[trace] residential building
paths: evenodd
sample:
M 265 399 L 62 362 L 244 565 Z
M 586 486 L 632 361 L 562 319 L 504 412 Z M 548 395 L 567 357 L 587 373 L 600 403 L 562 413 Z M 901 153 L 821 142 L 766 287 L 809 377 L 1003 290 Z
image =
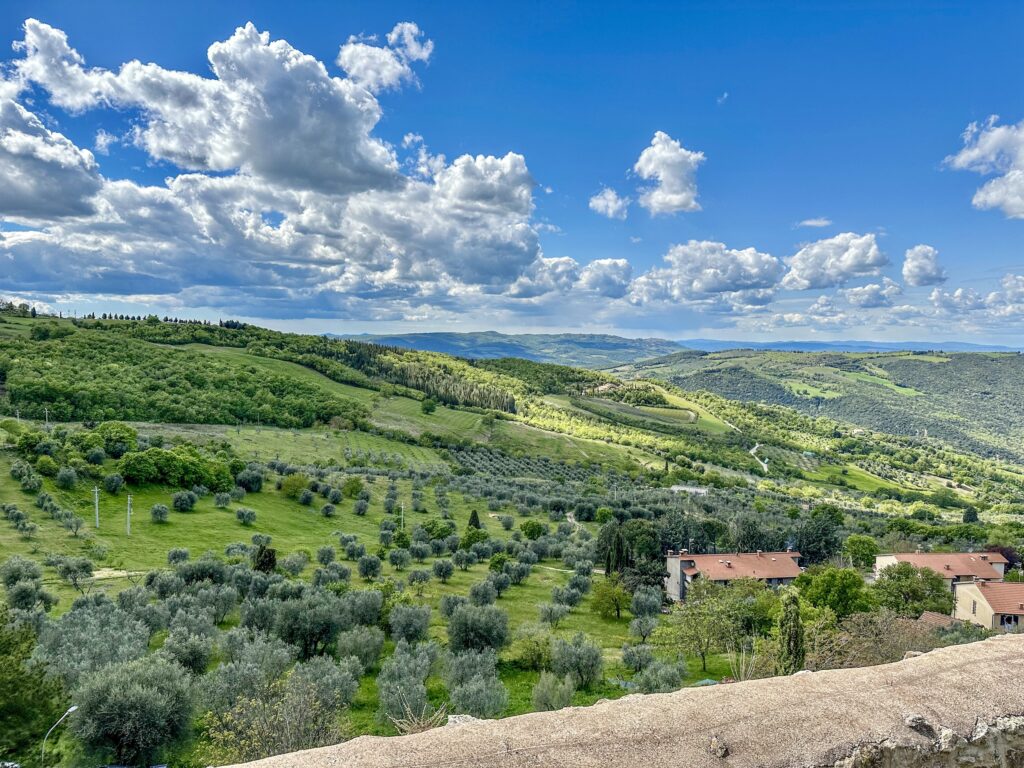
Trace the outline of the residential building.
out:
M 905 561 L 919 568 L 927 568 L 941 575 L 952 591 L 957 583 L 976 581 L 982 579 L 988 581 L 1002 581 L 1008 561 L 1003 555 L 997 552 L 961 553 L 915 552 L 884 554 L 876 556 L 874 572 L 876 580 L 884 568 Z
M 738 579 L 754 579 L 762 581 L 775 588 L 791 583 L 801 572 L 799 564 L 800 553 L 794 551 L 778 552 L 691 554 L 684 550 L 678 553 L 669 550 L 666 557 L 666 565 L 669 575 L 665 583 L 669 598 L 676 601 L 684 600 L 689 586 L 698 579 L 705 579 L 722 585 Z
M 954 613 L 956 618 L 968 621 L 988 629 L 1011 631 L 1024 627 L 1024 583 L 1010 582 L 994 582 L 979 581 L 958 583 L 955 589 L 956 599 Z

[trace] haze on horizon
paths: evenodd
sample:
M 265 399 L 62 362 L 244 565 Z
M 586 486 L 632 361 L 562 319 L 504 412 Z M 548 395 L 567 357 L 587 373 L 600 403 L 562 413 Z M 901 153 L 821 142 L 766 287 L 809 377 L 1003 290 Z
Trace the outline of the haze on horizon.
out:
M 14 44 L 0 67 L 0 294 L 52 311 L 242 318 L 280 329 L 336 333 L 436 331 L 602 332 L 667 338 L 1015 342 L 1024 330 L 1024 49 L 1019 44 L 1024 5 L 998 2 L 957 3 L 934 9 L 790 4 L 545 4 L 511 16 L 496 6 L 357 3 L 341 7 L 182 3 L 165 9 L 116 3 L 10 2 L 0 9 L 0 36 Z

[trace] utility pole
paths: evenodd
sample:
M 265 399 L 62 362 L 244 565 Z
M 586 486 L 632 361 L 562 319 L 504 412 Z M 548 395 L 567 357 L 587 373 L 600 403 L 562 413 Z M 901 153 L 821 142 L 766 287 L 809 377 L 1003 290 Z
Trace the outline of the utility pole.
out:
M 98 486 L 94 486 L 94 505 L 95 527 L 97 529 L 99 529 L 99 493 Z
M 132 500 L 130 492 L 127 497 L 127 505 L 126 528 L 126 535 L 130 537 L 131 531 Z
M 17 409 L 16 407 L 16 419 L 19 424 L 20 424 L 20 409 Z
M 49 428 L 48 411 L 48 406 L 44 406 L 44 409 L 45 425 L 48 431 Z
M 400 505 L 400 526 L 403 531 L 404 529 L 404 501 Z

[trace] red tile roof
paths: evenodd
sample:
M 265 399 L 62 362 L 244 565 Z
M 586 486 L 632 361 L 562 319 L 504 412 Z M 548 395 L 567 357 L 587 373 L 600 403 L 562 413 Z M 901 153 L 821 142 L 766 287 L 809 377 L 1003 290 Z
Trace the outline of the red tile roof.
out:
M 945 628 L 953 626 L 957 624 L 958 620 L 951 616 L 932 611 L 924 611 L 918 619 L 918 622 L 940 628 Z
M 998 582 L 983 582 L 976 585 L 994 612 L 1000 614 L 1024 615 L 1024 583 Z
M 899 562 L 908 562 L 919 568 L 926 567 L 942 575 L 948 579 L 970 577 L 981 579 L 1002 579 L 999 571 L 993 567 L 992 563 L 1001 563 L 1005 565 L 1008 561 L 1003 555 L 997 552 L 975 553 L 917 553 L 898 553 L 891 555 Z
M 715 581 L 726 581 L 743 578 L 764 579 L 793 579 L 800 575 L 801 570 L 797 563 L 799 552 L 764 552 L 762 553 L 725 553 L 700 555 L 688 554 L 678 555 L 683 565 L 688 562 L 706 578 Z M 688 567 L 684 572 L 690 572 Z

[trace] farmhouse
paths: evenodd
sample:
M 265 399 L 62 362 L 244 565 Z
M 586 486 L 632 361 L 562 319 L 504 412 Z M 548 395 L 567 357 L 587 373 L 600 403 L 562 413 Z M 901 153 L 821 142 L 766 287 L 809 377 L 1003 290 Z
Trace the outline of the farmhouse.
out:
M 874 572 L 876 578 L 885 568 L 900 562 L 907 562 L 919 568 L 927 568 L 942 576 L 951 590 L 959 583 L 979 580 L 1002 581 L 1008 560 L 999 552 L 963 553 L 932 553 L 916 552 L 908 553 L 880 554 L 876 558 Z
M 1009 631 L 1018 629 L 1024 625 L 1024 583 L 996 582 L 977 581 L 958 583 L 955 588 L 956 598 L 954 612 L 956 618 L 968 621 L 988 629 Z
M 741 553 L 691 554 L 684 550 L 678 553 L 671 551 L 667 553 L 666 564 L 669 575 L 665 582 L 668 596 L 674 601 L 684 600 L 689 585 L 698 579 L 706 579 L 721 584 L 740 579 L 754 579 L 762 581 L 773 587 L 789 584 L 802 572 L 798 564 L 800 554 L 794 551 Z

